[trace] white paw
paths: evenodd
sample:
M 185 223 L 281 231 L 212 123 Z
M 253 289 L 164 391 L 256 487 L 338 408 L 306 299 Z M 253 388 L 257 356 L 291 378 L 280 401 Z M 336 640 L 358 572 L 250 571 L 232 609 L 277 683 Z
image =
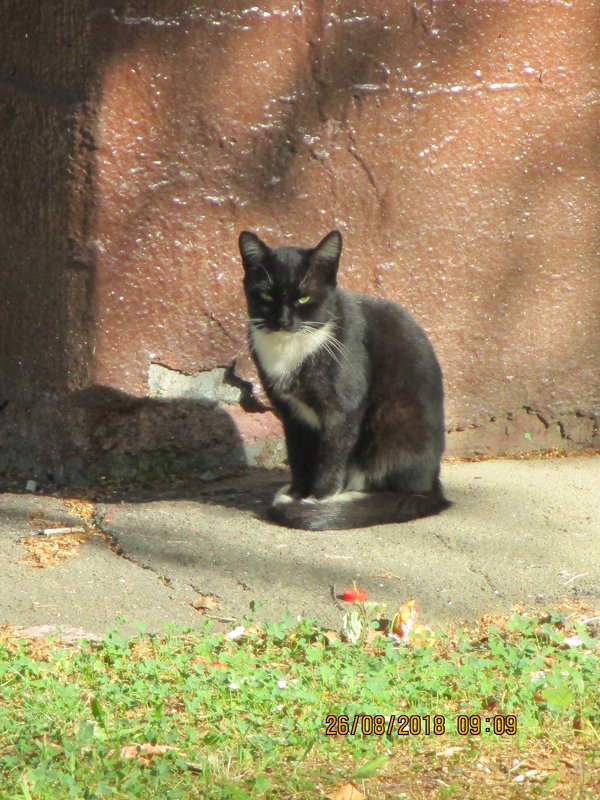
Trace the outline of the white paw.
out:
M 289 494 L 291 487 L 291 483 L 281 488 L 276 494 L 273 500 L 273 505 L 281 505 L 293 502 L 293 499 Z

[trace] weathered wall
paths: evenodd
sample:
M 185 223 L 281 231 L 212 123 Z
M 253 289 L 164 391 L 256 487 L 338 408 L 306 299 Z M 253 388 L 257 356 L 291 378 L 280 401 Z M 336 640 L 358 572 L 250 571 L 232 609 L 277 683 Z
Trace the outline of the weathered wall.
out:
M 22 470 L 46 467 L 59 479 L 110 469 L 134 468 L 140 456 L 159 465 L 237 463 L 277 457 L 262 444 L 279 430 L 271 414 L 242 412 L 230 391 L 206 392 L 203 383 L 182 377 L 236 362 L 236 376 L 254 380 L 245 351 L 244 310 L 236 236 L 242 228 L 257 230 L 268 243 L 314 244 L 333 226 L 345 235 L 340 280 L 344 286 L 395 299 L 410 309 L 433 339 L 445 372 L 449 453 L 496 452 L 597 443 L 600 408 L 600 127 L 600 2 L 342 2 L 198 2 L 58 3 L 51 14 L 33 0 L 4 3 L 0 24 L 10 46 L 0 48 L 0 128 L 9 145 L 0 155 L 2 320 L 0 462 Z
M 59 431 L 65 395 L 88 380 L 94 323 L 91 308 L 93 276 L 84 247 L 75 247 L 70 237 L 77 231 L 80 243 L 86 241 L 93 195 L 83 190 L 88 182 L 90 133 L 87 93 L 91 65 L 87 51 L 86 18 L 78 1 L 48 4 L 7 0 L 0 5 L 0 287 L 0 466 L 21 466 L 29 472 L 42 461 L 58 464 L 63 437 Z M 75 192 L 81 196 L 76 208 L 72 201 Z

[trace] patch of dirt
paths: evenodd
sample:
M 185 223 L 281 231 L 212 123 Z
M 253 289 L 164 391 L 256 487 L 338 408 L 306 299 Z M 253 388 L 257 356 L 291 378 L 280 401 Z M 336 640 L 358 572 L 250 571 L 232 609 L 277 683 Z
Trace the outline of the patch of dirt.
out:
M 68 512 L 76 515 L 84 521 L 89 526 L 93 525 L 94 505 L 91 501 L 82 499 L 62 498 L 61 502 Z
M 47 536 L 39 535 L 26 536 L 21 539 L 21 543 L 27 552 L 25 562 L 39 569 L 55 566 L 65 560 L 77 556 L 80 545 L 91 537 L 89 533 L 72 532 L 68 533 Z M 55 528 L 57 523 L 53 523 Z

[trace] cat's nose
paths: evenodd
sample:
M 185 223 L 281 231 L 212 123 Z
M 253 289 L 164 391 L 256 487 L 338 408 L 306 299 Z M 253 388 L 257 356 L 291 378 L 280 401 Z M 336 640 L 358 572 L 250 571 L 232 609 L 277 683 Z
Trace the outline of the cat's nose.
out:
M 278 321 L 279 326 L 281 330 L 288 331 L 292 330 L 293 326 L 293 318 L 291 314 L 288 310 L 284 310 L 281 314 Z

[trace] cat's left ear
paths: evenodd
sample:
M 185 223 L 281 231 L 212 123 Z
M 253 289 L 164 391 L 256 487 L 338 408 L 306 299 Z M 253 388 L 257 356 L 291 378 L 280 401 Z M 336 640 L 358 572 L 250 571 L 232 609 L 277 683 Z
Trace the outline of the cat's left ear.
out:
M 258 266 L 265 266 L 269 258 L 269 251 L 266 245 L 256 234 L 244 230 L 239 237 L 239 247 L 244 267 L 246 271 Z
M 321 273 L 325 273 L 330 280 L 335 284 L 335 278 L 339 264 L 342 248 L 342 238 L 341 234 L 338 230 L 334 230 L 327 234 L 312 252 L 311 257 L 311 264 L 318 268 Z

